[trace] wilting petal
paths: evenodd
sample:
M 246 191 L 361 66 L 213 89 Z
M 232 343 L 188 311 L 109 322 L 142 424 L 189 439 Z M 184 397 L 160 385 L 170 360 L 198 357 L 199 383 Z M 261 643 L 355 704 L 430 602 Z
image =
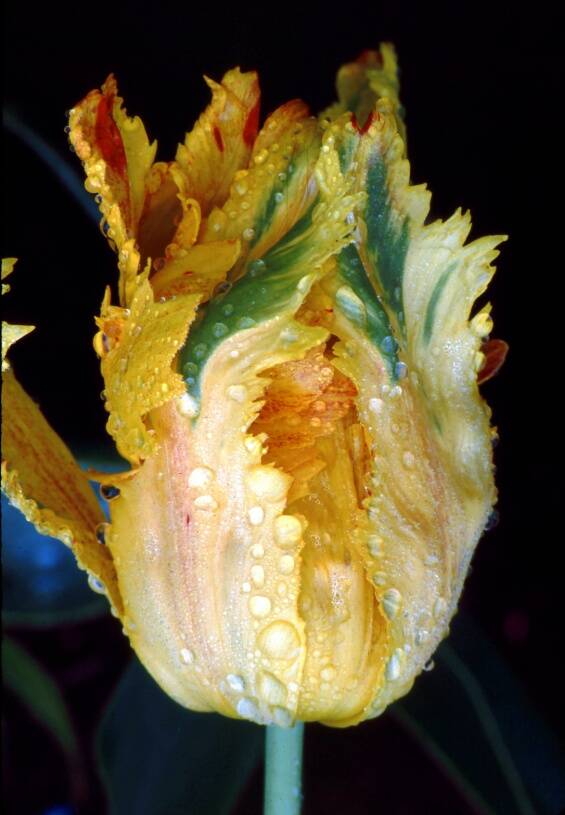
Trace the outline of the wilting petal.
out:
M 213 93 L 212 101 L 178 150 L 176 160 L 186 176 L 188 193 L 200 203 L 203 214 L 207 215 L 213 206 L 222 206 L 227 196 L 234 173 L 247 165 L 258 127 L 260 93 L 256 72 L 241 73 L 237 68 L 227 72 L 219 84 L 208 78 L 204 78 Z
M 122 605 L 112 559 L 107 548 L 97 541 L 96 527 L 106 520 L 86 477 L 61 439 L 50 427 L 35 404 L 20 386 L 12 372 L 8 371 L 3 375 L 2 450 L 2 488 L 10 500 L 41 533 L 57 538 L 72 548 L 81 567 L 104 585 L 95 587 L 100 591 L 105 590 L 117 613 L 121 615 Z
M 147 271 L 140 276 L 129 310 L 110 306 L 106 296 L 101 316 L 97 321 L 101 330 L 94 347 L 102 354 L 101 366 L 105 384 L 106 408 L 110 414 L 107 426 L 108 431 L 115 439 L 119 452 L 131 462 L 135 464 L 152 453 L 155 445 L 151 429 L 147 428 L 143 420 L 150 411 L 185 392 L 184 380 L 172 369 L 172 361 L 185 339 L 199 299 L 197 295 L 183 295 L 164 303 L 155 303 L 152 289 L 147 279 Z

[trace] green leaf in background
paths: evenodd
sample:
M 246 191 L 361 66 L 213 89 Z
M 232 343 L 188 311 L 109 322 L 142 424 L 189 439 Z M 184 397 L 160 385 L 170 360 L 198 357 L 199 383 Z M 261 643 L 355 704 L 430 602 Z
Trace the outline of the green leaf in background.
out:
M 565 758 L 550 730 L 536 713 L 516 679 L 492 646 L 467 616 L 460 612 L 453 621 L 449 639 L 442 644 L 434 656 L 434 670 L 418 679 L 410 693 L 391 707 L 390 712 L 420 743 L 424 750 L 441 766 L 473 808 L 482 815 L 558 815 L 565 805 Z
M 260 760 L 264 734 L 263 728 L 247 722 L 233 720 L 213 714 L 194 713 L 183 708 L 168 698 L 135 659 L 122 678 L 100 726 L 97 745 L 100 770 L 110 801 L 109 815 L 228 815 L 251 772 Z
M 65 754 L 71 765 L 76 764 L 77 750 L 77 742 L 69 712 L 59 689 L 53 680 L 37 661 L 10 638 L 4 637 L 2 643 L 2 662 L 3 680 L 5 687 L 12 691 L 37 720 L 50 732 Z

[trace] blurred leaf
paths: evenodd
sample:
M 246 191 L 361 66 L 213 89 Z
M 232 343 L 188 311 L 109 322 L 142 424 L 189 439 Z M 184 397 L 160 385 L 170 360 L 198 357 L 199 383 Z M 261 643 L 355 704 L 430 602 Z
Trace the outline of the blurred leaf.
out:
M 212 714 L 194 713 L 183 708 L 168 698 L 135 659 L 122 678 L 101 724 L 98 736 L 98 753 L 100 769 L 110 801 L 110 815 L 228 815 L 261 754 L 264 729 L 251 723 L 229 719 Z
M 2 496 L 2 566 L 3 620 L 5 624 L 39 627 L 65 624 L 91 618 L 108 612 L 109 607 L 106 598 L 96 594 L 88 587 L 86 573 L 78 569 L 72 552 L 58 540 L 40 535 L 21 513 Z
M 39 663 L 9 637 L 4 637 L 2 643 L 2 664 L 4 685 L 14 693 L 32 714 L 54 737 L 68 758 L 73 762 L 77 753 L 77 743 L 71 718 L 61 693 L 54 681 Z
M 424 750 L 439 764 L 475 810 L 486 815 L 556 815 L 565 805 L 565 758 L 550 731 L 532 707 L 513 675 L 485 638 L 464 614 L 459 613 L 453 622 L 449 640 L 442 644 L 434 656 L 435 668 L 429 674 L 421 676 L 410 693 L 391 708 L 391 715 L 401 722 L 420 743 Z

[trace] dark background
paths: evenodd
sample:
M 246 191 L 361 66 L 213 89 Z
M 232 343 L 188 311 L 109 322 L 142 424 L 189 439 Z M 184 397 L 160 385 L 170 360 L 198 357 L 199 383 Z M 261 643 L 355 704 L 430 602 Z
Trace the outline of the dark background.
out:
M 129 113 L 142 115 L 150 137 L 159 139 L 158 159 L 169 159 L 209 98 L 202 73 L 217 79 L 233 65 L 260 71 L 263 115 L 290 98 L 301 96 L 317 111 L 334 99 L 334 76 L 340 65 L 385 39 L 396 43 L 402 74 L 402 100 L 407 111 L 408 147 L 414 183 L 427 182 L 433 193 L 432 217 L 448 217 L 458 205 L 473 212 L 473 236 L 508 233 L 510 240 L 503 245 L 489 299 L 494 303 L 495 335 L 508 340 L 511 354 L 498 377 L 483 387 L 501 434 L 496 454 L 500 523 L 480 543 L 462 602 L 510 665 L 536 707 L 556 730 L 564 731 L 558 714 L 563 692 L 563 568 L 558 565 L 563 544 L 562 345 L 563 308 L 562 287 L 563 198 L 557 173 L 563 162 L 563 19 L 548 3 L 518 4 L 339 3 L 333 10 L 327 5 L 179 3 L 52 3 L 35 6 L 11 0 L 6 4 L 4 101 L 11 112 L 81 174 L 80 162 L 67 150 L 65 111 L 114 71 Z M 75 447 L 104 445 L 105 412 L 98 395 L 102 385 L 91 340 L 104 286 L 115 278 L 115 259 L 93 223 L 45 163 L 12 132 L 4 136 L 4 182 L 3 255 L 20 257 L 4 313 L 10 321 L 34 324 L 39 328 L 13 350 L 12 359 L 19 377 L 61 435 Z M 108 636 L 123 661 L 117 625 Z

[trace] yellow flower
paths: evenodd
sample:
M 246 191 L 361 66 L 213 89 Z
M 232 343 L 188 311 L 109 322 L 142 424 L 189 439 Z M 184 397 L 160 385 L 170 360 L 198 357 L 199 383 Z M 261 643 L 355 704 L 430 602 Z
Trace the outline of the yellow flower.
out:
M 424 186 L 410 186 L 393 47 L 386 44 L 339 71 L 337 102 L 316 121 L 301 101 L 289 102 L 270 115 L 258 134 L 259 91 L 256 74 L 230 70 L 219 85 L 207 79 L 213 99 L 170 163 L 158 163 L 141 121 L 127 117 L 112 77 L 70 111 L 70 139 L 86 169 L 88 189 L 98 196 L 105 232 L 119 255 L 119 305 L 106 292 L 93 345 L 101 357 L 109 431 L 132 470 L 117 476 L 97 476 L 106 486 L 112 524 L 104 525 L 94 494 L 65 447 L 8 371 L 5 379 L 4 472 L 6 492 L 37 527 L 66 541 L 109 599 L 141 661 L 169 695 L 189 708 L 286 726 L 298 719 L 343 727 L 374 716 L 407 691 L 449 629 L 471 556 L 495 501 L 489 411 L 478 392 L 477 373 L 492 374 L 506 346 L 484 343 L 492 328 L 488 304 L 470 319 L 474 302 L 488 285 L 501 236 L 465 242 L 472 224 L 467 213 L 426 224 L 430 196 Z

